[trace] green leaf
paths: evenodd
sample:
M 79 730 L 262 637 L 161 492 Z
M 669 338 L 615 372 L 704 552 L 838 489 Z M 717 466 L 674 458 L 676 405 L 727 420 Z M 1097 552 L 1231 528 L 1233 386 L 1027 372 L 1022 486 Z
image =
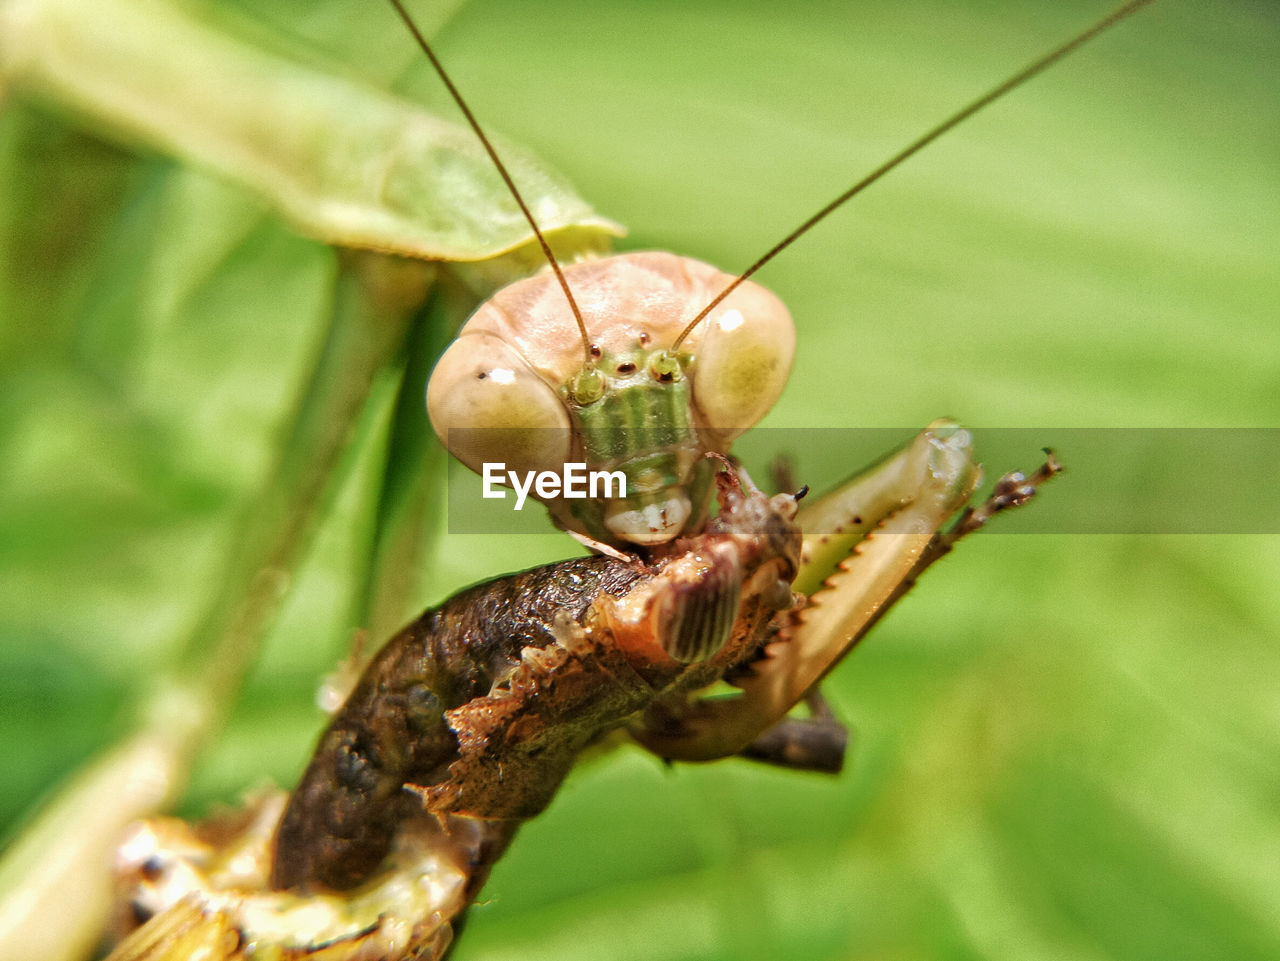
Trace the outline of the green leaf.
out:
M 304 234 L 329 243 L 429 259 L 479 261 L 524 246 L 530 237 L 526 219 L 470 127 L 443 120 L 374 84 L 354 80 L 334 65 L 314 67 L 280 36 L 264 37 L 262 24 L 246 23 L 217 7 L 170 0 L 101 0 L 90 7 L 61 0 L 12 1 L 0 22 L 6 35 L 0 49 L 0 78 L 21 96 L 37 98 L 139 149 L 157 150 L 251 190 L 263 205 L 277 211 Z M 616 226 L 597 216 L 563 179 L 520 148 L 497 139 L 512 174 L 525 185 L 526 202 L 546 231 L 563 230 L 588 237 L 616 233 Z M 432 19 L 444 19 L 452 5 L 446 3 Z

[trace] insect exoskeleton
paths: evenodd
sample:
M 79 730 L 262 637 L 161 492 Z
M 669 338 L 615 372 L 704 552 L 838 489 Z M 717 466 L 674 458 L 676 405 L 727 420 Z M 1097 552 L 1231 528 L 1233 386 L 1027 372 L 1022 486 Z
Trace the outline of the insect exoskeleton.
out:
M 681 334 L 701 309 L 735 279 L 702 261 L 667 253 L 643 251 L 581 262 L 564 269 L 590 339 L 585 346 L 563 290 L 549 271 L 503 288 L 476 311 L 435 367 L 426 394 L 431 423 L 450 451 L 475 472 L 498 462 L 522 477 L 528 472 L 562 472 L 566 464 L 582 463 L 587 471 L 621 472 L 623 496 L 572 498 L 534 488 L 560 527 L 614 546 L 662 544 L 701 526 L 708 508 L 713 468 L 705 454 L 727 451 L 733 439 L 756 423 L 777 400 L 789 374 L 796 339 L 789 311 L 777 297 L 759 285 L 745 281 L 681 339 Z

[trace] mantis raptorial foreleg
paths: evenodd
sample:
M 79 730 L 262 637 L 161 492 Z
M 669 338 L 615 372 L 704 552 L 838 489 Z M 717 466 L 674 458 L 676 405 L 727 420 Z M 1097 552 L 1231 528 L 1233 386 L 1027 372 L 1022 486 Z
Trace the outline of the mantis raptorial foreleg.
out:
M 779 628 L 777 638 L 765 648 L 761 658 L 731 680 L 743 694 L 699 701 L 686 713 L 657 704 L 634 733 L 645 746 L 665 757 L 681 760 L 708 760 L 739 753 L 786 766 L 834 769 L 844 740 L 820 702 L 811 719 L 784 718 L 793 705 L 816 693 L 817 684 L 915 582 L 922 571 L 950 550 L 956 539 L 980 527 L 993 512 L 1024 502 L 1034 493 L 1035 484 L 1059 470 L 1053 458 L 1029 484 L 1019 473 L 1005 476 L 981 508 L 967 511 L 951 530 L 939 530 L 969 500 L 982 475 L 973 459 L 969 432 L 941 420 L 919 435 L 909 446 L 801 509 L 797 521 L 805 533 L 800 568 L 792 587 L 805 600 Z
M 667 706 L 658 704 L 637 738 L 655 753 L 678 760 L 709 760 L 742 752 L 804 697 L 890 603 L 940 526 L 968 500 L 981 475 L 973 460 L 968 432 L 942 421 L 920 434 L 911 445 L 807 508 L 797 519 L 805 533 L 800 571 L 793 586 L 806 599 L 758 663 L 734 681 L 744 694 L 701 701 L 687 715 L 662 718 Z

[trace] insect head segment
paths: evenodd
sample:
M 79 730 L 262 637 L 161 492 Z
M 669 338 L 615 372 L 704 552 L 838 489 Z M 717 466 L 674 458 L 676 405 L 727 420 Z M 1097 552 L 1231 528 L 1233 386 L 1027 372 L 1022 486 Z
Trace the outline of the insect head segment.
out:
M 565 270 L 590 332 L 593 362 L 584 366 L 580 337 L 555 280 L 546 272 L 504 288 L 477 310 L 435 367 L 427 389 L 427 405 L 433 427 L 451 452 L 472 470 L 515 487 L 519 505 L 527 493 L 543 501 L 560 527 L 612 547 L 658 546 L 703 527 L 709 508 L 714 466 L 704 456 L 711 451 L 726 453 L 733 439 L 757 422 L 774 404 L 788 376 L 794 349 L 794 330 L 789 313 L 779 299 L 759 285 L 743 283 L 673 350 L 669 349 L 692 316 L 734 278 L 704 263 L 671 254 L 651 252 L 621 255 L 575 264 Z

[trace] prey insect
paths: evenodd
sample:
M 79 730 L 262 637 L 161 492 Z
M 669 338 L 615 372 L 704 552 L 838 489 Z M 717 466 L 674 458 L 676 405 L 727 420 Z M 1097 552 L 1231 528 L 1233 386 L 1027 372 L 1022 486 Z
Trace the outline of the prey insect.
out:
M 644 540 L 645 532 L 664 534 L 663 526 L 672 516 L 685 510 L 685 505 L 681 503 L 678 507 L 672 507 L 671 502 L 662 502 L 655 507 L 654 501 L 649 503 L 637 505 L 627 518 L 627 512 L 619 512 L 612 517 L 606 517 L 602 520 L 587 518 L 581 522 L 586 529 L 586 535 L 599 544 L 609 544 L 619 553 L 625 555 L 640 554 L 640 550 L 632 550 L 631 546 L 637 540 Z M 705 508 L 712 485 L 709 480 L 709 472 L 703 466 L 703 462 L 699 461 L 695 464 L 703 468 L 703 475 L 700 480 L 696 480 L 689 485 L 677 485 L 678 490 L 685 491 L 685 496 L 690 501 L 687 511 L 691 519 L 688 531 L 680 530 L 681 534 L 698 531 L 701 527 L 699 518 L 708 512 Z M 735 496 L 741 494 L 742 490 L 734 492 L 731 484 L 722 494 L 721 514 L 724 519 L 723 523 L 730 526 L 730 530 L 721 532 L 721 534 L 732 534 L 733 530 L 731 522 L 734 515 Z M 677 637 L 672 643 L 675 647 L 676 653 L 691 654 L 695 660 L 704 659 L 708 654 L 708 650 L 701 649 L 698 644 L 694 644 L 690 647 Z M 651 548 L 646 548 L 644 553 L 646 562 L 652 566 L 663 561 L 661 555 Z M 786 569 L 786 550 L 778 550 L 777 557 L 771 558 L 781 564 L 782 568 Z M 755 540 L 760 538 L 759 531 L 752 526 L 748 525 L 749 534 L 747 540 Z M 645 520 L 648 515 L 656 513 L 660 523 L 656 525 Z M 408 830 L 403 827 L 403 822 L 397 822 L 396 830 L 407 836 Z M 698 641 L 699 637 L 703 637 L 703 645 L 714 646 L 711 641 L 700 635 L 695 635 L 693 640 Z M 941 441 L 944 448 L 948 439 L 937 436 L 930 441 Z M 686 723 L 690 726 L 694 726 L 696 718 L 690 718 Z M 728 444 L 713 444 L 713 447 L 726 448 Z M 637 527 L 635 522 L 638 517 L 644 527 Z M 663 647 L 664 653 L 671 654 L 672 650 L 666 650 L 666 645 L 658 645 Z M 617 558 L 610 558 L 617 563 L 623 563 L 623 559 Z M 671 343 L 667 349 L 675 349 L 675 339 Z M 568 640 L 568 646 L 573 646 L 573 640 L 571 636 Z M 745 491 L 745 485 L 740 478 L 739 483 Z M 525 809 L 521 809 L 519 816 L 524 816 Z M 608 520 L 618 521 L 609 526 Z M 658 737 L 657 733 L 650 731 L 650 735 Z M 666 731 L 666 726 L 649 726 L 659 727 Z M 589 596 L 591 591 L 586 591 L 584 596 Z M 701 533 L 694 536 L 710 536 Z M 607 592 L 607 596 L 613 596 L 612 592 Z M 490 678 L 490 681 L 497 681 L 497 678 Z M 680 528 L 685 525 L 672 525 Z M 676 596 L 671 593 L 666 596 Z M 343 880 L 337 877 L 333 880 Z M 746 631 L 747 634 L 755 631 Z M 781 506 L 778 511 L 783 511 Z M 776 598 L 773 603 L 778 603 Z M 577 626 L 582 627 L 581 622 Z M 657 531 L 652 530 L 657 527 Z

